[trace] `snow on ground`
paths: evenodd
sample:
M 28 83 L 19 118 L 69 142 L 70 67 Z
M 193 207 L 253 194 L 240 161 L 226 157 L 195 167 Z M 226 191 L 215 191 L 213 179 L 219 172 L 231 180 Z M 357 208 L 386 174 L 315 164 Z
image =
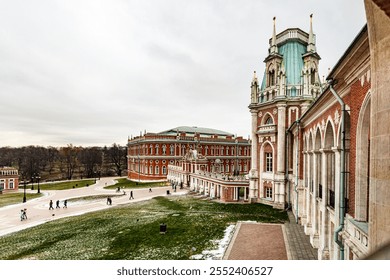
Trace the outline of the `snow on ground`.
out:
M 224 233 L 224 237 L 222 239 L 218 240 L 214 240 L 213 242 L 217 247 L 217 249 L 211 250 L 205 250 L 200 254 L 195 255 L 191 256 L 191 259 L 200 260 L 220 260 L 223 258 L 225 251 L 226 250 L 228 246 L 235 229 L 235 225 L 230 225 L 225 229 Z

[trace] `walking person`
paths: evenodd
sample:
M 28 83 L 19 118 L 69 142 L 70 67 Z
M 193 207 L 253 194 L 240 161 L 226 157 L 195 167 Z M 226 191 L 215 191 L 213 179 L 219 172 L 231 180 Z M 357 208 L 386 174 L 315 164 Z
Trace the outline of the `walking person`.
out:
M 24 219 L 24 213 L 23 208 L 20 213 L 20 218 L 22 222 Z
M 152 190 L 153 189 L 149 188 L 149 192 L 152 192 Z
M 54 210 L 53 206 L 53 202 L 54 201 L 50 200 L 49 205 L 49 210 Z
M 59 208 L 60 208 L 60 201 L 58 199 L 56 202 L 56 209 Z
M 26 207 L 23 211 L 23 215 L 22 213 L 23 219 L 27 219 L 27 211 Z
M 67 200 L 64 200 L 63 204 L 64 202 L 64 204 L 63 208 L 67 208 Z
M 133 191 L 130 191 L 130 195 L 129 200 L 134 199 L 133 195 Z

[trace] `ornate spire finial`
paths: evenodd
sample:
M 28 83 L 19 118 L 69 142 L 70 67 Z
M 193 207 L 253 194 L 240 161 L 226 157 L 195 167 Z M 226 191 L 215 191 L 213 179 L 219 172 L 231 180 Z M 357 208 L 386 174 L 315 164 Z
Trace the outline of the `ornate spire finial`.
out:
M 270 51 L 271 55 L 273 53 L 277 53 L 278 51 L 276 44 L 276 17 L 273 17 L 273 32 Z
M 312 22 L 313 14 L 310 14 L 310 27 L 308 43 L 307 50 L 309 52 L 316 52 L 315 42 L 314 37 L 312 25 Z

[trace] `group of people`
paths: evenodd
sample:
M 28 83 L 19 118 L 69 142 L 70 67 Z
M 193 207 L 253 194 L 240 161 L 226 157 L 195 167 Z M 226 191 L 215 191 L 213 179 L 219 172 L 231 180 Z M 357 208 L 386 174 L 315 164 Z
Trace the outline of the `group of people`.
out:
M 49 206 L 49 210 L 54 210 L 53 203 L 52 199 L 51 201 L 50 199 Z M 61 208 L 60 206 L 60 202 L 58 199 L 56 202 L 56 209 Z M 63 208 L 67 208 L 67 200 L 64 200 L 63 203 Z
M 27 219 L 27 209 L 21 209 L 20 218 L 22 222 L 24 220 Z
M 26 219 L 27 219 L 27 209 L 22 209 L 20 215 L 21 222 L 22 221 Z M 49 210 L 54 210 L 53 203 L 54 205 L 53 200 L 50 200 L 49 205 Z M 112 205 L 112 199 L 111 197 L 107 197 L 107 205 Z M 60 200 L 57 200 L 56 203 L 56 209 L 61 208 L 60 205 Z M 129 200 L 134 199 L 133 192 L 134 191 L 130 191 L 130 193 Z M 63 208 L 67 208 L 67 201 L 66 198 L 63 202 Z M 120 188 L 118 186 L 117 192 L 120 192 Z M 152 190 L 153 189 L 149 188 L 149 192 L 152 192 Z M 124 196 L 126 193 L 124 190 L 123 192 Z M 176 187 L 175 185 L 175 189 L 176 191 Z

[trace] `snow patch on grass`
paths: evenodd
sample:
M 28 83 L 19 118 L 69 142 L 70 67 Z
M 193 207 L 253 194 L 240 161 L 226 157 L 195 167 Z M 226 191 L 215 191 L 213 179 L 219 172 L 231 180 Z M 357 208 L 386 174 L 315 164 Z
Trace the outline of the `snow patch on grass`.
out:
M 211 241 L 215 244 L 216 249 L 212 250 L 205 250 L 200 254 L 194 255 L 190 257 L 190 259 L 199 260 L 220 260 L 222 259 L 226 249 L 228 246 L 231 238 L 234 232 L 235 226 L 236 225 L 230 225 L 225 229 L 223 238 L 219 240 L 215 240 Z

